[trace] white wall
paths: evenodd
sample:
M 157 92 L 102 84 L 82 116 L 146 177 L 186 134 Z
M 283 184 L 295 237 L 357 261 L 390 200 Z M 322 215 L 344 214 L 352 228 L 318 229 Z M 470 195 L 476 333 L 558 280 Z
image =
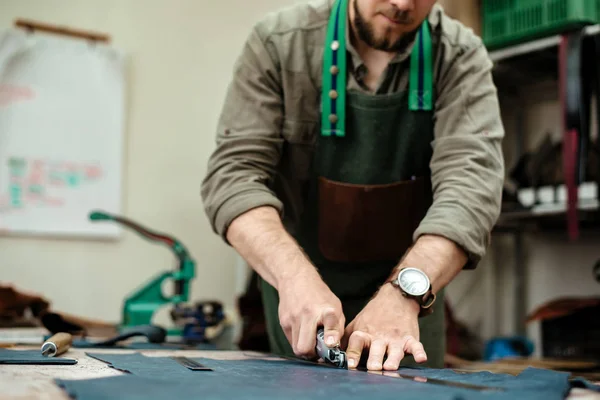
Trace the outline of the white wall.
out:
M 183 241 L 197 260 L 197 276 L 193 283 L 192 299 L 217 298 L 232 308 L 236 286 L 236 261 L 233 253 L 211 231 L 203 212 L 199 191 L 207 159 L 214 146 L 215 126 L 234 61 L 253 23 L 267 12 L 291 3 L 295 0 L 236 0 L 224 2 L 199 0 L 1 0 L 0 5 L 0 28 L 10 28 L 16 18 L 26 18 L 74 28 L 94 30 L 110 34 L 114 46 L 127 53 L 129 59 L 124 214 L 153 229 L 168 232 Z M 174 259 L 169 250 L 141 238 L 128 230 L 121 242 L 102 242 L 0 237 L 0 282 L 10 282 L 23 289 L 40 292 L 50 300 L 56 309 L 80 315 L 114 321 L 120 319 L 120 307 L 125 296 L 157 272 L 174 268 Z

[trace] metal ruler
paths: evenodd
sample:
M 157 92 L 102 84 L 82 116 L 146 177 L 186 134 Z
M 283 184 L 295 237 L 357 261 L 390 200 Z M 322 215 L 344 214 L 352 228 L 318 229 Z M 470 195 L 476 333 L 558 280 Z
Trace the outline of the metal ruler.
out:
M 180 356 L 173 356 L 172 359 L 176 361 L 180 364 L 193 371 L 212 371 L 212 369 L 201 364 L 193 360 L 186 357 Z

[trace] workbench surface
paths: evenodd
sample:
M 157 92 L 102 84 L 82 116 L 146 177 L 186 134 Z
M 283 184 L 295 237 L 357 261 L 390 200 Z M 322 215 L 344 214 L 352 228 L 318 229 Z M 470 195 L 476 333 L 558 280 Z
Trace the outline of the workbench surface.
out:
M 120 375 L 124 373 L 111 367 L 106 363 L 85 355 L 91 349 L 70 349 L 63 357 L 78 359 L 78 363 L 74 365 L 0 365 L 0 399 L 16 399 L 20 400 L 39 399 L 55 399 L 70 400 L 68 396 L 52 381 L 57 378 L 66 379 L 88 379 Z M 171 356 L 178 355 L 192 358 L 203 357 L 221 360 L 237 360 L 263 358 L 269 358 L 269 356 L 260 353 L 236 351 L 180 350 L 149 350 L 93 349 L 93 353 L 104 353 L 121 354 L 138 352 L 150 357 L 155 356 Z M 600 400 L 600 394 L 578 389 L 573 389 L 569 398 L 581 400 L 593 399 Z M 28 347 L 20 347 L 14 349 L 28 349 Z
M 0 365 L 0 400 L 11 399 L 25 400 L 36 399 L 52 399 L 71 400 L 53 381 L 57 378 L 66 379 L 87 379 L 119 375 L 124 374 L 105 363 L 85 355 L 86 352 L 119 354 L 134 353 L 141 353 L 147 356 L 171 356 L 176 355 L 190 357 L 205 357 L 217 359 L 244 359 L 262 357 L 269 357 L 258 353 L 237 351 L 177 350 L 147 350 L 141 351 L 137 350 L 107 349 L 71 349 L 60 357 L 77 359 L 78 363 L 74 365 Z M 15 347 L 14 350 L 27 349 L 35 349 L 28 347 Z

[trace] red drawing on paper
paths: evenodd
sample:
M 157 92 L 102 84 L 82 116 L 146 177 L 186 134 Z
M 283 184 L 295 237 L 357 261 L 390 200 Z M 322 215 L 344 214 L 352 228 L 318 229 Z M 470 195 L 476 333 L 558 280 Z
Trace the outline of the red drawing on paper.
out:
M 24 86 L 13 85 L 9 84 L 0 84 L 0 107 L 9 105 L 18 102 L 24 101 L 31 100 L 35 98 L 35 93 L 32 88 Z

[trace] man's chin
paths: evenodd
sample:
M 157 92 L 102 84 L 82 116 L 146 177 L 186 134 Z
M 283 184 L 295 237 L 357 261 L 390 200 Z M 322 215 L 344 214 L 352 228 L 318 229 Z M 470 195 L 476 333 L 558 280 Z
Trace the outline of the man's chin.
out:
M 372 44 L 371 42 L 371 47 L 381 51 L 392 52 L 396 52 L 403 49 L 406 45 L 404 37 L 390 36 L 382 36 L 377 38 Z

